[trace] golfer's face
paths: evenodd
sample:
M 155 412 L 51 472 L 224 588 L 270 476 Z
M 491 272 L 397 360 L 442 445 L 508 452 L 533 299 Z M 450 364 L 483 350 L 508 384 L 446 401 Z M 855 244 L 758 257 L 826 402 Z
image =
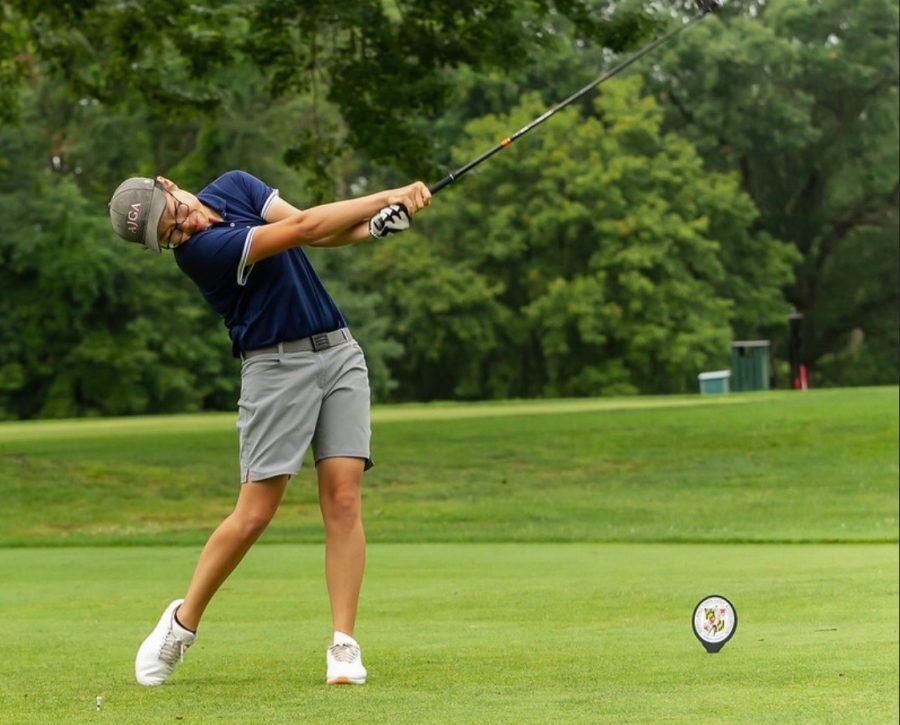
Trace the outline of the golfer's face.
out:
M 196 206 L 197 199 L 190 193 L 176 188 L 174 191 L 166 190 L 166 207 L 160 219 L 158 230 L 158 235 L 160 242 L 163 246 L 178 246 L 186 241 L 200 225 L 200 220 L 192 219 Z

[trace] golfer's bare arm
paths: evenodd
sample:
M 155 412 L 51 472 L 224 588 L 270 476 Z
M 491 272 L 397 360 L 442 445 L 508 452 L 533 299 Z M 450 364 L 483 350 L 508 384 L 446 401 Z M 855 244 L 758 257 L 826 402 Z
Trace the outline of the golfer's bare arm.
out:
M 247 261 L 249 265 L 294 246 L 340 246 L 354 243 L 368 238 L 368 220 L 386 206 L 395 203 L 404 203 L 411 215 L 430 202 L 430 194 L 426 186 L 419 181 L 409 186 L 344 201 L 335 202 L 301 210 L 277 197 L 271 202 L 266 215 L 267 224 L 256 228 Z
M 334 247 L 347 245 L 362 241 L 369 237 L 368 220 L 367 218 L 344 230 L 317 240 L 305 242 L 309 246 Z M 270 224 L 280 222 L 302 214 L 301 210 L 280 198 L 276 197 L 267 209 L 266 220 Z M 255 239 L 259 232 L 258 230 L 254 238 Z

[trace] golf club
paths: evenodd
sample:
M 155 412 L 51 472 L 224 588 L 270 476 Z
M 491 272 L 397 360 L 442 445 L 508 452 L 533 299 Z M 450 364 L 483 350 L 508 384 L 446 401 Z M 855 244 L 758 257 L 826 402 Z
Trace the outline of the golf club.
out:
M 437 193 L 486 160 L 550 118 L 555 114 L 617 74 L 656 48 L 701 20 L 712 11 L 718 9 L 719 5 L 716 0 L 695 0 L 700 10 L 694 17 L 653 41 L 539 116 L 511 135 L 480 155 L 428 187 L 432 194 Z M 383 209 L 370 220 L 370 232 L 373 237 L 380 238 L 405 230 L 409 227 L 410 221 L 407 211 L 401 204 L 394 204 Z

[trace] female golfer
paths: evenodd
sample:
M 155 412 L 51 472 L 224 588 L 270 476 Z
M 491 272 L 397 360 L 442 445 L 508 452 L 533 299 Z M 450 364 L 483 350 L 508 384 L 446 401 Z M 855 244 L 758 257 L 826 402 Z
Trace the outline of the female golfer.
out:
M 290 477 L 298 472 L 309 445 L 313 447 L 325 534 L 325 570 L 333 623 L 333 640 L 326 653 L 327 684 L 364 684 L 367 673 L 353 635 L 365 558 L 360 491 L 363 470 L 371 466 L 368 375 L 363 353 L 349 332 L 346 321 L 308 261 L 301 246 L 340 246 L 399 231 L 409 225 L 407 217 L 378 213 L 392 204 L 395 213 L 403 207 L 411 215 L 430 203 L 431 193 L 423 183 L 301 210 L 281 199 L 277 191 L 246 172 L 231 170 L 194 195 L 164 177 L 127 179 L 115 190 L 108 207 L 114 232 L 159 254 L 161 248 L 173 249 L 176 263 L 193 280 L 210 306 L 222 317 L 229 331 L 234 355 L 242 358 L 238 419 L 241 483 L 234 511 L 214 531 L 204 547 L 184 598 L 173 601 L 138 651 L 135 664 L 137 682 L 149 686 L 163 684 L 194 640 L 208 602 L 274 517 Z

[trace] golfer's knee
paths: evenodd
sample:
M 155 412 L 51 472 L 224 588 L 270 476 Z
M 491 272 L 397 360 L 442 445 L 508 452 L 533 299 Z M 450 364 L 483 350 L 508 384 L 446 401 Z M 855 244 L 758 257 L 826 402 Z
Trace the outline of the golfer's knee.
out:
M 241 539 L 252 541 L 256 539 L 265 529 L 272 519 L 279 506 L 288 477 L 284 475 L 260 481 L 249 481 L 243 484 L 235 508 L 230 517 L 232 529 Z
M 274 512 L 262 511 L 248 511 L 236 510 L 232 515 L 232 519 L 238 535 L 245 540 L 254 540 L 259 537 L 266 528 L 273 517 Z
M 361 514 L 360 496 L 358 487 L 352 486 L 346 486 L 328 491 L 325 495 L 326 499 L 322 503 L 323 514 L 326 524 L 332 527 L 343 529 L 353 528 L 359 523 Z

